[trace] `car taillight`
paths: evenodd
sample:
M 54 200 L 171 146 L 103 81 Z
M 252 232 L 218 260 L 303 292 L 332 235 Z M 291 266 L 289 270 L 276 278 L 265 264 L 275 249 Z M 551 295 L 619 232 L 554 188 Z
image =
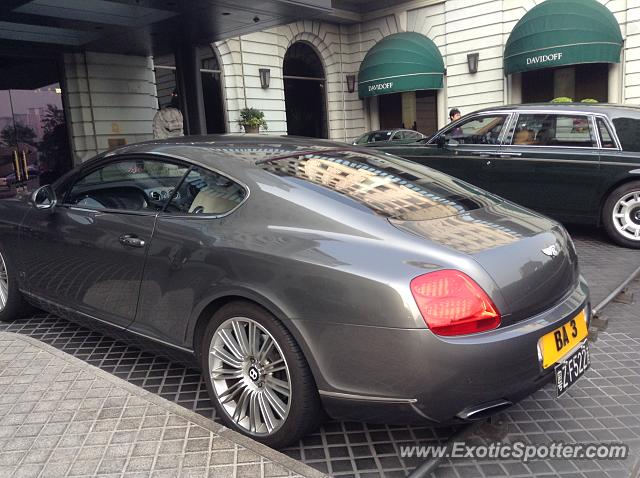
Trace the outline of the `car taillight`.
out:
M 464 273 L 454 270 L 441 270 L 417 277 L 411 281 L 411 290 L 420 311 L 427 325 L 435 334 L 443 336 L 452 336 L 470 334 L 491 330 L 496 328 L 500 325 L 501 317 L 496 307 L 482 288 Z

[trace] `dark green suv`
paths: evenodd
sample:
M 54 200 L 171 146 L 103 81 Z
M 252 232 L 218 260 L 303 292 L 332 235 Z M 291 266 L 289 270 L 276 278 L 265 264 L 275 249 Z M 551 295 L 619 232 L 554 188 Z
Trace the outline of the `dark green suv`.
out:
M 408 145 L 384 146 L 382 150 L 437 169 L 564 222 L 603 226 L 614 241 L 626 247 L 640 248 L 640 108 L 602 104 L 545 104 L 510 106 L 482 110 L 468 115 L 449 125 L 424 141 Z

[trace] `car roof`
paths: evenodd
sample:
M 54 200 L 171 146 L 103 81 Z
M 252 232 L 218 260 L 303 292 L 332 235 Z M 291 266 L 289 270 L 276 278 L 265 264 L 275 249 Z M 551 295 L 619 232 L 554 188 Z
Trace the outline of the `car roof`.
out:
M 271 157 L 281 156 L 297 152 L 316 151 L 331 149 L 340 149 L 357 150 L 358 148 L 350 144 L 322 139 L 298 137 L 285 135 L 281 136 L 257 134 L 221 134 L 223 135 L 185 136 L 174 138 L 151 140 L 120 147 L 97 156 L 105 158 L 117 155 L 144 154 L 163 154 L 179 157 L 180 152 L 184 152 L 187 159 L 193 159 L 187 152 L 205 152 L 220 159 L 230 158 L 244 160 L 251 163 Z M 203 154 L 198 155 L 202 160 Z
M 472 113 L 477 113 L 497 111 L 541 110 L 574 111 L 606 114 L 608 115 L 619 116 L 623 114 L 630 114 L 634 116 L 640 115 L 640 107 L 628 105 L 623 105 L 607 103 L 587 103 L 583 102 L 561 103 L 534 103 L 499 106 L 481 109 Z

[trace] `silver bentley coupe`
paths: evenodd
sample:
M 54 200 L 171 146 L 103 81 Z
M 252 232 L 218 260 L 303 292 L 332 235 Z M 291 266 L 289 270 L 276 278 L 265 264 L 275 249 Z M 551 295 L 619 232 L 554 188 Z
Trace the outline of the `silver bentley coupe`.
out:
M 323 413 L 334 418 L 388 423 L 423 422 L 434 426 L 480 419 L 508 407 L 552 380 L 560 396 L 589 367 L 588 332 L 590 309 L 588 287 L 580 274 L 574 245 L 559 223 L 435 170 L 388 154 L 338 143 L 278 137 L 233 135 L 174 139 L 130 145 L 99 155 L 55 182 L 25 196 L 0 200 L 0 321 L 18 320 L 34 307 L 201 367 L 212 401 L 223 424 L 271 446 L 282 447 L 316 428 Z

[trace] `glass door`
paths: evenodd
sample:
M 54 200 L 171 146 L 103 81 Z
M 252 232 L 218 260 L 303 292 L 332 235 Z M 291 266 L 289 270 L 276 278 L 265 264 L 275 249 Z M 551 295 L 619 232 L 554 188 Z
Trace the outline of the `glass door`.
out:
M 58 82 L 34 89 L 23 89 L 15 88 L 0 90 L 0 197 L 12 196 L 19 192 L 29 192 L 41 185 L 51 183 L 72 167 L 72 160 L 62 102 L 62 92 Z

